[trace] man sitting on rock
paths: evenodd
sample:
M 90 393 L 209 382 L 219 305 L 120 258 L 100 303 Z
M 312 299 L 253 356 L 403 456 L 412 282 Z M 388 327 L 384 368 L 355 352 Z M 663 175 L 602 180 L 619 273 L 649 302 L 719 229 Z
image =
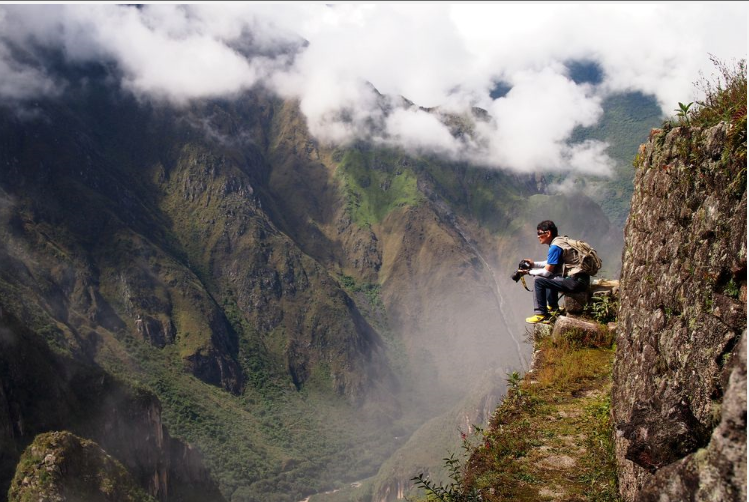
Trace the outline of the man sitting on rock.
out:
M 540 323 L 549 323 L 552 314 L 559 314 L 558 296 L 559 292 L 566 293 L 574 293 L 584 291 L 590 286 L 590 276 L 582 272 L 564 277 L 564 249 L 552 242 L 558 235 L 558 230 L 553 221 L 545 220 L 537 224 L 537 236 L 541 244 L 549 245 L 547 260 L 542 262 L 526 259 L 532 265 L 529 270 L 518 271 L 535 276 L 534 287 L 534 316 L 525 319 L 527 323 L 533 324 Z

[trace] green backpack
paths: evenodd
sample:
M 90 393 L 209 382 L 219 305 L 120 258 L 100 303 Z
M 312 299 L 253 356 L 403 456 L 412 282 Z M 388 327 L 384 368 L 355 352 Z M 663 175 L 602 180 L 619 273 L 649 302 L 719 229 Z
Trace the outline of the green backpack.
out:
M 602 261 L 598 256 L 596 250 L 587 243 L 583 241 L 571 239 L 566 236 L 558 236 L 550 243 L 563 249 L 563 274 L 565 277 L 577 274 L 583 272 L 593 277 L 599 271 L 602 265 Z

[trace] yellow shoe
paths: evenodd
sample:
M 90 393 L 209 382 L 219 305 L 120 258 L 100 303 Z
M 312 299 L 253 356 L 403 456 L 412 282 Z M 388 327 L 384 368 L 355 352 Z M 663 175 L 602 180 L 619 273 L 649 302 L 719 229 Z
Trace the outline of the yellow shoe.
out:
M 531 324 L 544 323 L 548 323 L 549 317 L 548 315 L 538 314 L 536 314 L 533 316 L 525 319 L 525 322 Z

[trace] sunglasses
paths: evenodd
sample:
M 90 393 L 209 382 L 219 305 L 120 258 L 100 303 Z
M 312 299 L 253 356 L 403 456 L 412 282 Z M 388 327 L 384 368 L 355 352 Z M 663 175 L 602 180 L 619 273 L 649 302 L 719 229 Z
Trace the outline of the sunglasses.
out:
M 545 234 L 550 231 L 538 231 L 537 234 L 539 236 L 541 236 Z

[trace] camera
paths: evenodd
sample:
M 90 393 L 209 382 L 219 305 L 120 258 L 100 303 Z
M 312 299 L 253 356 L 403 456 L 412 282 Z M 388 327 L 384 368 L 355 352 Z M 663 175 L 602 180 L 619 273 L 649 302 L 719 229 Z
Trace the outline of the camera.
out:
M 511 277 L 514 282 L 518 282 L 518 281 L 524 274 L 520 271 L 529 270 L 533 267 L 530 261 L 524 259 L 524 260 L 520 261 L 519 266 L 518 264 L 518 269 Z

